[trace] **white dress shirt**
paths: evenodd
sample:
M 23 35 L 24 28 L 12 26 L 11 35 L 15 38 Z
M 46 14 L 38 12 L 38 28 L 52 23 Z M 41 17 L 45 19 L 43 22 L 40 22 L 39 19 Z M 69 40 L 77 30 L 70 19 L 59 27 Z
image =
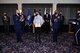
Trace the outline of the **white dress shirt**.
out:
M 41 17 L 43 16 L 38 15 L 36 16 L 35 17 L 33 22 L 36 28 L 37 27 L 41 27 L 44 22 L 43 18 Z

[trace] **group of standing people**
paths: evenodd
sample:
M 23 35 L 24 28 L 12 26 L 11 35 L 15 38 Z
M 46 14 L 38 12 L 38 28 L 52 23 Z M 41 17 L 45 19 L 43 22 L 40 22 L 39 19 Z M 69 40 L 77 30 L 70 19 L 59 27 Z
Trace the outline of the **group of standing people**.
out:
M 52 29 L 53 29 L 53 42 L 57 42 L 57 37 L 59 34 L 60 31 L 62 33 L 62 31 L 59 30 L 62 30 L 63 27 L 63 23 L 64 23 L 64 17 L 61 12 L 58 13 L 58 12 L 55 12 L 52 16 L 48 12 L 43 16 L 40 15 L 40 12 L 38 11 L 35 12 L 32 16 L 28 16 L 27 20 L 28 22 L 27 23 L 25 22 L 26 21 L 26 16 L 23 15 L 23 13 L 20 10 L 16 10 L 16 14 L 15 15 L 13 15 L 14 29 L 15 30 L 16 36 L 17 37 L 17 42 L 22 42 L 23 40 L 22 40 L 22 36 L 24 32 L 24 26 L 27 24 L 29 25 L 29 28 L 32 27 L 33 32 L 34 31 L 35 34 L 35 41 L 36 43 L 38 42 L 41 43 L 40 33 L 41 34 L 41 28 L 42 28 L 42 25 L 45 31 L 45 33 L 49 33 L 51 31 L 51 26 L 50 26 L 50 19 L 52 24 Z M 5 27 L 4 27 L 5 28 L 5 33 L 7 29 L 7 32 L 9 33 L 9 24 L 10 24 L 10 19 L 5 12 L 3 18 L 4 25 Z M 33 18 L 30 20 L 30 18 Z M 6 27 L 6 26 L 8 26 Z M 6 16 L 5 16 L 6 15 Z M 29 19 L 28 18 L 29 18 Z M 25 23 L 26 23 L 26 24 Z M 43 26 L 44 25 L 44 26 Z M 30 30 L 30 29 L 29 29 Z

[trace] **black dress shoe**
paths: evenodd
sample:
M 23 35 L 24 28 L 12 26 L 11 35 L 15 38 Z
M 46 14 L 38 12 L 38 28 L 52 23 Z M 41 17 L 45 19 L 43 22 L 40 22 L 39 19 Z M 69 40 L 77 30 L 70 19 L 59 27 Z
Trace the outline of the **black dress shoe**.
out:
M 57 40 L 53 40 L 52 42 L 57 42 Z
M 39 41 L 40 44 L 43 42 Z
M 20 40 L 20 42 L 23 42 L 23 40 Z
M 22 40 L 17 40 L 17 44 L 19 42 L 22 42 Z
M 73 43 L 74 46 L 80 46 L 80 44 Z
M 36 43 L 39 41 L 35 40 L 35 44 Z
M 17 43 L 19 42 L 18 40 Z

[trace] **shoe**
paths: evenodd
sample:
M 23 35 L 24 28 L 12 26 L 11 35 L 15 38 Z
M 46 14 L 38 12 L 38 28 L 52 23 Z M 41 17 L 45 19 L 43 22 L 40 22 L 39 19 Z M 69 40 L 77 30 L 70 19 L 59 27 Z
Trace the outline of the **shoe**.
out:
M 80 44 L 73 43 L 74 46 L 80 46 Z
M 53 40 L 53 42 L 57 42 L 57 40 Z
M 39 41 L 40 44 L 43 42 Z
M 35 40 L 35 44 L 36 43 L 39 41 Z
M 23 42 L 23 40 L 20 40 L 20 42 Z
M 17 44 L 19 42 L 17 39 Z

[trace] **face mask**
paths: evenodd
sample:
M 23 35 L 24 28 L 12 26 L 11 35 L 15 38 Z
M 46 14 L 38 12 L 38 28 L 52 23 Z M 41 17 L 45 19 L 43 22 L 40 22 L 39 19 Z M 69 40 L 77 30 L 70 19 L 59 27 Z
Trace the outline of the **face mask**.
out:
M 38 15 L 37 13 L 36 16 Z
M 19 15 L 20 15 L 20 13 L 16 13 Z

